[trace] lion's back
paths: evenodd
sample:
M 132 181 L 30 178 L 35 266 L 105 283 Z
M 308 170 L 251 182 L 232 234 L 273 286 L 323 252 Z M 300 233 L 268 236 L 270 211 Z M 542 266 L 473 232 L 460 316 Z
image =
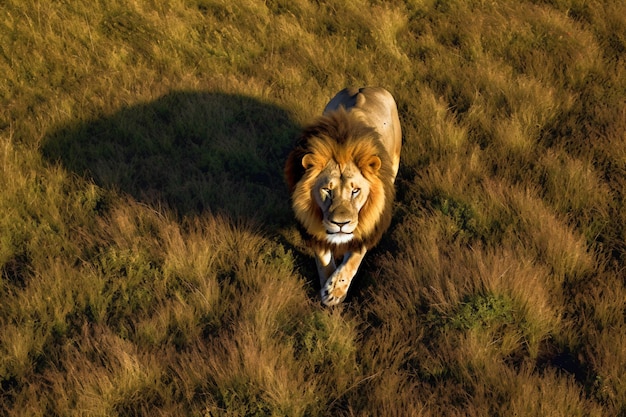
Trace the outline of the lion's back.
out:
M 323 113 L 326 115 L 336 111 L 342 107 L 350 112 L 354 112 L 360 115 L 364 122 L 371 126 L 379 133 L 381 142 L 382 142 L 392 162 L 394 174 L 394 181 L 398 170 L 402 141 L 402 136 L 400 123 L 396 104 L 395 100 L 389 91 L 381 87 L 365 87 L 361 88 L 346 88 L 335 95 L 326 106 Z

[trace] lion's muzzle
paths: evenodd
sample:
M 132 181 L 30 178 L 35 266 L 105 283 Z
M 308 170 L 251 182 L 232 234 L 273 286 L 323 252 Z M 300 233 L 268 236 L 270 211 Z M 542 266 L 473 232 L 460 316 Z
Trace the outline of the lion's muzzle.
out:
M 345 233 L 349 234 L 353 233 L 358 223 L 358 212 L 355 214 L 347 202 L 343 201 L 334 202 L 329 209 L 324 222 L 328 234 Z

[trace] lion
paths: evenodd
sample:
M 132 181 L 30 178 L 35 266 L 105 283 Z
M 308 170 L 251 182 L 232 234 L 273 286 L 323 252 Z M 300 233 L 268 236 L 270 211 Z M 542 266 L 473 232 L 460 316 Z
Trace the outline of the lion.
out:
M 338 304 L 345 299 L 350 285 L 367 251 L 376 245 L 390 225 L 392 216 L 392 206 L 395 196 L 394 182 L 398 172 L 402 142 L 402 134 L 395 100 L 387 90 L 379 87 L 346 88 L 335 95 L 326 106 L 322 115 L 312 124 L 304 129 L 295 146 L 288 156 L 285 167 L 285 175 L 291 196 L 292 208 L 302 234 L 314 253 L 321 286 L 320 294 L 323 303 L 329 306 Z M 342 258 L 338 267 L 335 260 Z

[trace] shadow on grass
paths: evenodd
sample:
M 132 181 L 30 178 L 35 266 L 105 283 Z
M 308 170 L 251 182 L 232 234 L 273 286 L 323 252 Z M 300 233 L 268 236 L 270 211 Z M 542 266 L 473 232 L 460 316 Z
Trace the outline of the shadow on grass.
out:
M 91 177 L 100 186 L 129 194 L 136 199 L 154 207 L 164 206 L 181 216 L 194 216 L 206 211 L 227 215 L 234 219 L 250 219 L 274 229 L 292 220 L 283 172 L 285 158 L 299 129 L 285 110 L 249 97 L 216 93 L 173 92 L 154 101 L 127 107 L 112 115 L 74 126 L 63 127 L 49 134 L 44 140 L 43 155 L 51 162 L 60 161 L 63 166 L 79 175 Z

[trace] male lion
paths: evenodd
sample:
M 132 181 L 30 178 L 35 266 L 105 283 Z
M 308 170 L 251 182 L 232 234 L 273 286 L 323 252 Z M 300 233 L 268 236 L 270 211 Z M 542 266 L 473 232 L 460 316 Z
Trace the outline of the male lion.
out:
M 350 285 L 366 252 L 377 244 L 390 223 L 395 192 L 394 183 L 399 165 L 402 138 L 396 103 L 391 94 L 383 88 L 366 87 L 358 89 L 343 89 L 327 105 L 322 116 L 314 123 L 305 129 L 287 159 L 285 173 L 291 195 L 294 214 L 301 226 L 303 234 L 314 251 L 321 285 L 321 298 L 324 305 L 335 305 L 344 300 Z M 338 267 L 335 262 L 335 257 L 344 257 Z

